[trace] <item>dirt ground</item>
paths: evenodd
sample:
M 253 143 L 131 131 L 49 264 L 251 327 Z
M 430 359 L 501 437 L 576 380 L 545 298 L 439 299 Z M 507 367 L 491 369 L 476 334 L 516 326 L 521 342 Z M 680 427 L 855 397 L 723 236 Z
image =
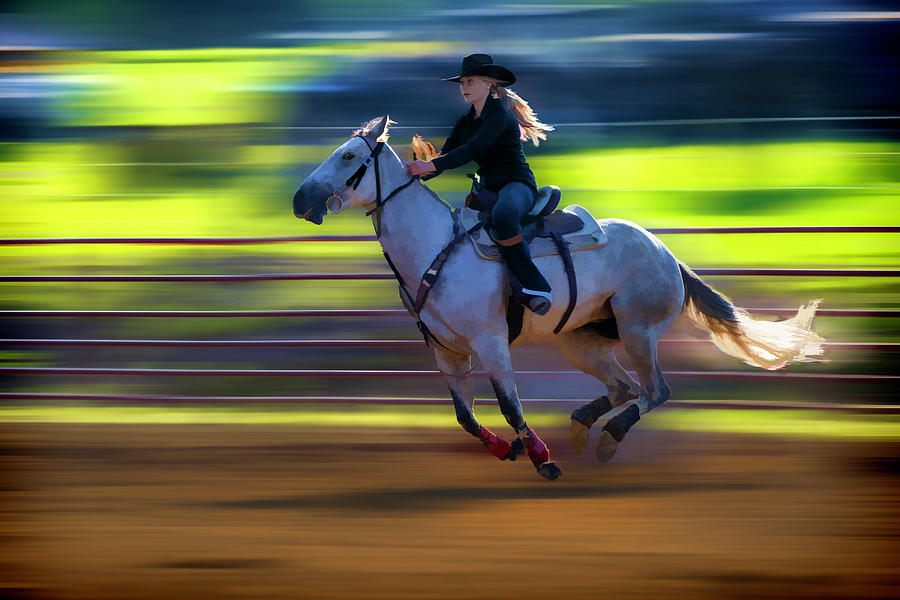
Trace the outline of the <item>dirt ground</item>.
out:
M 543 432 L 565 474 L 555 483 L 539 478 L 527 460 L 499 463 L 462 431 L 438 429 L 345 429 L 290 426 L 46 425 L 0 425 L 0 597 L 18 599 L 106 599 L 389 598 L 393 599 L 568 598 L 894 598 L 900 596 L 899 444 L 873 441 L 795 440 L 756 435 L 716 435 L 634 430 L 610 464 L 596 464 L 590 451 L 573 457 L 561 432 Z

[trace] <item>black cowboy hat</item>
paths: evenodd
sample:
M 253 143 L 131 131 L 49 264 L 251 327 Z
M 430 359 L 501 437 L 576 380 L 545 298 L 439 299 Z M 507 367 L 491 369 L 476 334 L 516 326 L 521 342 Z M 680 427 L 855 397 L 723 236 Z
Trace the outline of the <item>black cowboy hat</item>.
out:
M 447 78 L 443 78 L 444 81 L 458 82 L 462 77 L 479 75 L 493 78 L 499 80 L 501 85 L 505 87 L 513 84 L 516 80 L 515 75 L 508 69 L 502 66 L 494 64 L 492 57 L 486 54 L 472 54 L 463 58 L 459 75 L 454 77 Z

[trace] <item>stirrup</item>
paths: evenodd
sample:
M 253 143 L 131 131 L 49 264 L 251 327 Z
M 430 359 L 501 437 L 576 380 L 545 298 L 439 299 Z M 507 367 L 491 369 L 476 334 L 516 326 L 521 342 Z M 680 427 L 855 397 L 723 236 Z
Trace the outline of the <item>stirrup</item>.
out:
M 552 296 L 550 292 L 543 292 L 522 287 L 520 293 L 526 297 L 526 301 L 525 305 L 533 312 L 539 315 L 545 315 L 549 310 L 552 303 Z

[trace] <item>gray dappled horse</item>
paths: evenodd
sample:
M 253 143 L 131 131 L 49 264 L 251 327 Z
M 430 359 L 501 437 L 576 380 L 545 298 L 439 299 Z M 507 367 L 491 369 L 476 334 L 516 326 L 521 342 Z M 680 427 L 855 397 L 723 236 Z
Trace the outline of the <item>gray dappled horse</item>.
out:
M 541 475 L 552 480 L 560 474 L 545 445 L 525 421 L 517 394 L 509 349 L 507 315 L 508 275 L 502 263 L 481 259 L 472 244 L 448 245 L 465 237 L 451 208 L 417 178 L 410 178 L 403 162 L 387 144 L 388 115 L 371 120 L 331 154 L 302 184 L 293 198 L 294 215 L 320 225 L 326 213 L 362 207 L 371 213 L 379 240 L 401 284 L 401 296 L 409 309 L 420 298 L 413 313 L 433 347 L 437 364 L 448 384 L 459 423 L 500 459 L 513 459 L 524 449 Z M 670 393 L 657 360 L 657 340 L 683 310 L 694 323 L 711 333 L 714 343 L 725 352 L 755 366 L 773 370 L 822 352 L 822 339 L 809 330 L 817 302 L 802 308 L 794 318 L 783 322 L 756 321 L 712 289 L 672 255 L 659 239 L 635 224 L 619 219 L 597 220 L 609 238 L 604 247 L 571 253 L 578 281 L 577 304 L 560 333 L 553 332 L 568 304 L 567 278 L 558 255 L 534 259 L 554 290 L 554 303 L 549 313 L 541 316 L 525 311 L 520 335 L 511 344 L 517 346 L 552 336 L 565 356 L 579 369 L 601 380 L 609 393 L 572 412 L 570 440 L 575 450 L 581 452 L 589 441 L 589 427 L 617 406 L 623 408 L 605 424 L 597 442 L 596 455 L 602 462 L 610 459 L 630 427 L 645 413 L 668 400 Z M 491 380 L 501 411 L 517 436 L 512 444 L 480 425 L 474 417 L 472 358 L 476 357 Z M 639 385 L 617 362 L 613 348 L 621 340 L 640 379 Z M 442 253 L 444 261 L 437 280 L 427 276 Z

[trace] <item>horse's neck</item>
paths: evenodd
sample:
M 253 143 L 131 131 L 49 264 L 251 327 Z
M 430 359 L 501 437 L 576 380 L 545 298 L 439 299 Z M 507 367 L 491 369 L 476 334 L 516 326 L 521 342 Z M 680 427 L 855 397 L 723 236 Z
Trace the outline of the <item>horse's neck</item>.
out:
M 453 226 L 452 216 L 446 205 L 430 190 L 418 183 L 413 183 L 383 206 L 380 243 L 414 295 L 423 274 L 434 259 L 452 238 Z M 397 185 L 393 185 L 384 193 L 389 193 Z

